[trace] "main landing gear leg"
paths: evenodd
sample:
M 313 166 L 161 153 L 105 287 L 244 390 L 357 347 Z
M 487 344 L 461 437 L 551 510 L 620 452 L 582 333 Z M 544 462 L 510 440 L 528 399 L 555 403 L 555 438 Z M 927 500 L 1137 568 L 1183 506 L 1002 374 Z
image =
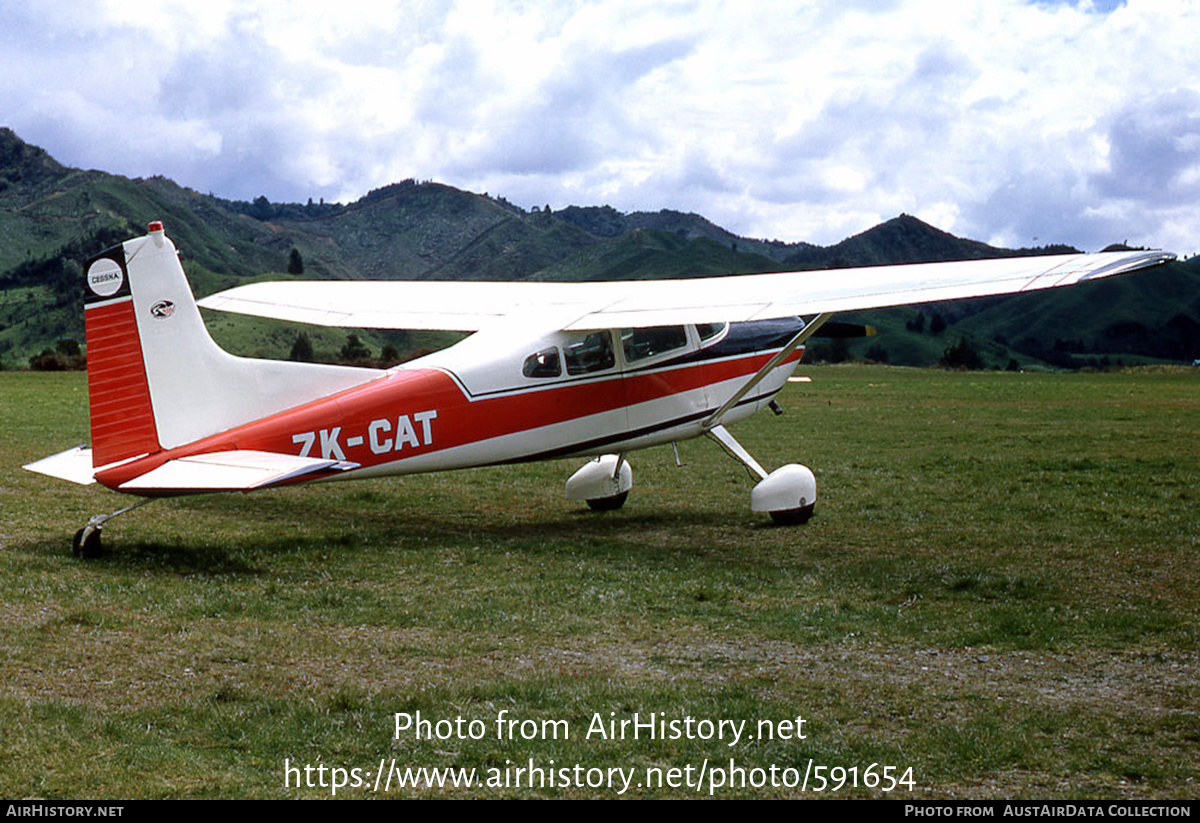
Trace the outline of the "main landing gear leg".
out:
M 816 488 L 815 477 L 810 469 L 798 464 L 788 464 L 768 474 L 763 468 L 722 425 L 717 425 L 708 430 L 707 435 L 745 466 L 758 482 L 752 491 L 751 500 L 751 511 L 768 512 L 777 525 L 793 525 L 805 523 L 813 516 L 816 498 Z
M 104 524 L 109 520 L 152 501 L 155 498 L 144 498 L 135 503 L 108 514 L 101 514 L 91 517 L 86 525 L 75 533 L 72 543 L 72 551 L 75 556 L 86 559 L 91 559 L 103 556 L 105 551 L 101 541 L 101 530 Z

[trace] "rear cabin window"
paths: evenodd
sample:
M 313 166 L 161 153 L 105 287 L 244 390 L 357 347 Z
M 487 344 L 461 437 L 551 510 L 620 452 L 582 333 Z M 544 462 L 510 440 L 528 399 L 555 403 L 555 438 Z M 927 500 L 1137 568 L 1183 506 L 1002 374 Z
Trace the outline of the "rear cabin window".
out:
M 621 332 L 622 344 L 626 363 L 633 363 L 687 347 L 687 334 L 685 326 L 669 326 L 648 328 L 626 329 Z
M 561 376 L 561 368 L 559 351 L 555 346 L 538 351 L 525 359 L 522 371 L 525 377 L 534 378 L 545 378 Z
M 707 341 L 720 334 L 726 327 L 727 323 L 707 323 L 705 324 L 699 324 L 696 326 L 699 338 L 702 342 Z
M 609 333 L 606 331 L 590 333 L 582 337 L 570 340 L 564 344 L 563 351 L 568 374 L 575 375 L 587 374 L 613 368 L 615 364 L 615 354 Z

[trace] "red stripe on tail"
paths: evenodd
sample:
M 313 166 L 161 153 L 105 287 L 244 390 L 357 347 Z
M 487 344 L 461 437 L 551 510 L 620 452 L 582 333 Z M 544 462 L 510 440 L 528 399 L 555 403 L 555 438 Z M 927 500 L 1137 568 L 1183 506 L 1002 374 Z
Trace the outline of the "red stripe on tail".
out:
M 132 299 L 120 299 L 115 301 L 86 307 L 85 314 L 88 366 L 88 379 L 93 465 L 97 467 L 138 455 L 157 452 L 160 448 Z

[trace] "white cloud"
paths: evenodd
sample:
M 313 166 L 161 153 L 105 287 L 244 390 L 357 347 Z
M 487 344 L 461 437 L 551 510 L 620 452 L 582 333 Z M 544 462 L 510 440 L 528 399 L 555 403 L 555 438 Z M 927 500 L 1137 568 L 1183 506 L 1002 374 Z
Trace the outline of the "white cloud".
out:
M 1200 218 L 1189 214 L 1200 175 L 1200 92 L 1183 32 L 1200 30 L 1200 7 L 1187 0 L 1146 0 L 1042 3 L 1011 0 L 778 3 L 687 0 L 646 4 L 634 0 L 269 3 L 264 0 L 86 4 L 13 0 L 0 8 L 0 107 L 8 125 L 64 162 L 133 175 L 164 174 L 195 188 L 231 197 L 350 199 L 403 177 L 431 178 L 530 205 L 609 204 L 625 210 L 671 208 L 699 212 L 741 234 L 830 243 L 905 210 L 968 237 L 1013 244 L 1066 242 L 1091 249 L 1117 238 L 1193 251 Z

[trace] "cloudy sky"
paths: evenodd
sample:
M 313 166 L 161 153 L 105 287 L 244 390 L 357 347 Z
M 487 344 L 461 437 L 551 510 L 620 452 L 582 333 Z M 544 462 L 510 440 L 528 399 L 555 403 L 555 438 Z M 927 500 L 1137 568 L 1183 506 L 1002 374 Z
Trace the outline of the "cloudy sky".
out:
M 505 197 L 523 207 L 609 204 L 623 211 L 669 208 L 700 213 L 740 235 L 829 244 L 905 211 L 959 235 L 1008 246 L 1065 242 L 1091 251 L 1120 240 L 1188 253 L 1200 250 L 1200 66 L 1196 58 L 1200 0 L 829 0 L 770 2 L 755 0 L 625 0 L 341 2 L 4 0 L 0 8 L 0 121 L 65 164 L 133 176 L 164 175 L 194 189 L 232 198 L 352 200 L 373 189 L 411 176 Z

